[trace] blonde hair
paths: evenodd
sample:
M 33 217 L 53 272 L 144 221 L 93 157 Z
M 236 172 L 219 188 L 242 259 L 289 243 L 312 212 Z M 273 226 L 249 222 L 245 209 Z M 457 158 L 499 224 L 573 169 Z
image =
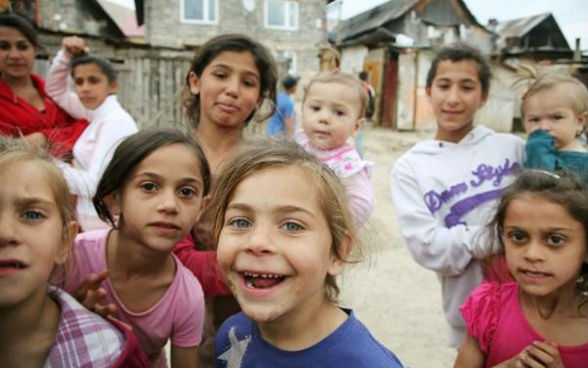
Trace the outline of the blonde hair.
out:
M 61 267 L 55 267 L 48 282 L 54 285 L 59 285 L 63 280 L 64 272 L 71 270 L 73 266 L 73 257 L 71 257 L 73 250 L 73 237 L 69 232 L 67 225 L 76 219 L 75 211 L 72 199 L 66 182 L 60 170 L 53 162 L 52 156 L 42 149 L 27 143 L 21 139 L 16 139 L 3 136 L 0 136 L 0 170 L 9 165 L 26 162 L 35 162 L 39 168 L 43 171 L 48 186 L 53 194 L 55 201 L 62 223 L 62 236 L 63 242 L 62 246 L 67 248 L 67 262 L 65 266 Z
M 326 71 L 320 73 L 313 77 L 304 89 L 302 104 L 304 103 L 311 88 L 314 83 L 335 83 L 342 84 L 355 89 L 358 94 L 360 105 L 359 118 L 363 118 L 365 114 L 365 110 L 368 102 L 368 95 L 361 81 L 355 76 L 348 73 L 337 71 Z
M 292 141 L 265 138 L 249 143 L 249 147 L 241 151 L 233 160 L 229 162 L 220 176 L 213 192 L 213 231 L 215 240 L 217 244 L 223 226 L 225 211 L 238 185 L 248 177 L 257 172 L 272 168 L 283 168 L 294 166 L 303 170 L 308 176 L 308 181 L 318 188 L 318 196 L 319 204 L 328 225 L 332 238 L 331 251 L 337 259 L 346 262 L 350 262 L 349 257 L 350 249 L 344 249 L 346 237 L 350 236 L 353 241 L 355 237 L 355 231 L 348 207 L 344 189 L 336 174 L 313 155 L 307 152 L 300 146 Z M 334 275 L 327 274 L 325 281 L 325 295 L 329 301 L 336 303 L 339 291 Z
M 574 77 L 560 73 L 552 73 L 540 74 L 533 82 L 522 97 L 521 110 L 521 114 L 524 118 L 525 115 L 524 106 L 526 100 L 540 91 L 553 88 L 559 85 L 566 84 L 568 88 L 565 89 L 565 92 L 569 98 L 570 106 L 575 114 L 578 115 L 582 114 L 588 111 L 588 89 L 584 84 Z

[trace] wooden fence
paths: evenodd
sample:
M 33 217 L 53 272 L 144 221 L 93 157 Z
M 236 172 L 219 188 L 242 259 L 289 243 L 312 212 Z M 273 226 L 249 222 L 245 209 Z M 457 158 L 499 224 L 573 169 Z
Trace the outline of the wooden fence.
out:
M 117 93 L 118 98 L 122 106 L 133 116 L 140 127 L 170 125 L 186 126 L 188 122 L 185 116 L 181 100 L 182 91 L 193 53 L 193 50 L 176 50 L 129 44 L 122 46 L 109 44 L 99 39 L 88 39 L 87 42 L 92 52 L 110 60 L 118 72 L 119 87 Z M 55 55 L 61 42 L 61 35 L 50 34 L 44 36 L 43 42 L 44 48 L 38 55 L 35 66 L 35 72 L 45 78 L 49 69 L 51 57 Z

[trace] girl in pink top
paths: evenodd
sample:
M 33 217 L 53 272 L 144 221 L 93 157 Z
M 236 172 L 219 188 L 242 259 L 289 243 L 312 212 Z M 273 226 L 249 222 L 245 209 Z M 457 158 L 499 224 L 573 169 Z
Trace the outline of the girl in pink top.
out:
M 567 172 L 555 173 L 538 170 L 529 170 L 522 173 L 518 179 L 505 191 L 492 224 L 503 247 L 508 268 L 516 283 L 484 283 L 470 295 L 460 310 L 466 322 L 468 334 L 459 352 L 455 367 L 522 367 L 565 368 L 586 367 L 588 363 L 588 266 L 587 262 L 588 204 L 588 190 L 579 183 L 573 174 Z
M 203 197 L 207 194 L 210 184 L 210 173 L 204 154 L 196 142 L 178 131 L 165 129 L 151 129 L 141 131 L 125 139 L 117 148 L 98 185 L 93 202 L 100 219 L 111 223 L 114 228 L 79 234 L 75 241 L 76 268 L 74 272 L 66 276 L 66 290 L 73 291 L 91 275 L 107 270 L 109 276 L 101 281 L 100 291 L 104 296 L 104 302 L 115 306 L 114 317 L 132 326 L 141 346 L 154 367 L 165 367 L 167 363 L 163 349 L 168 339 L 171 339 L 171 367 L 196 367 L 197 347 L 201 340 L 204 317 L 204 297 L 198 280 L 181 263 L 172 252 L 177 242 L 183 238 L 195 224 Z

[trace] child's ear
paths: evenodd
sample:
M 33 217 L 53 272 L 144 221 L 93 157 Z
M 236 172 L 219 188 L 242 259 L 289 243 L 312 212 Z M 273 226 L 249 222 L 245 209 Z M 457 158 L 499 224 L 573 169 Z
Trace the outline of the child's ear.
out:
M 197 219 L 197 221 L 200 221 L 201 216 L 204 214 L 209 207 L 212 201 L 212 196 L 213 195 L 209 194 L 203 197 L 201 202 L 199 211 Z
M 63 226 L 62 241 L 62 245 L 55 257 L 55 264 L 59 265 L 63 265 L 66 261 L 70 250 L 74 245 L 75 238 L 78 233 L 79 229 L 77 222 L 71 221 Z
M 577 129 L 576 136 L 580 135 L 585 131 L 587 127 L 588 117 L 588 112 L 585 111 L 577 116 Z
M 111 214 L 114 216 L 118 216 L 121 214 L 120 197 L 120 196 L 118 192 L 114 192 L 109 194 L 103 198 L 103 201 L 106 206 Z
M 489 93 L 487 91 L 486 93 L 482 92 L 482 94 L 480 104 L 478 108 L 482 108 L 485 104 L 487 102 Z
M 332 251 L 331 257 L 331 261 L 330 265 L 328 269 L 328 274 L 334 276 L 341 274 L 348 258 L 351 252 L 353 245 L 353 237 L 348 233 L 346 233 L 339 246 L 340 253 L 340 257 L 337 257 Z
M 112 94 L 116 93 L 116 92 L 118 88 L 118 82 L 119 81 L 115 80 L 109 83 L 109 93 Z
M 425 90 L 427 99 L 430 103 L 431 97 L 431 87 L 426 87 Z
M 357 119 L 356 122 L 355 121 L 352 132 L 352 136 L 355 136 L 361 129 L 365 121 L 365 118 L 364 117 Z
M 197 95 L 199 94 L 199 79 L 195 72 L 190 70 L 189 74 L 188 79 L 190 91 L 192 94 Z

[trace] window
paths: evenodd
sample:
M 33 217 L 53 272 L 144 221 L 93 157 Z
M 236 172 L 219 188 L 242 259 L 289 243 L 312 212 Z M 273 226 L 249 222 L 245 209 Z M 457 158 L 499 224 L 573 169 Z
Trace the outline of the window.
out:
M 269 28 L 275 28 L 293 30 L 298 29 L 298 3 L 294 1 L 288 1 L 266 0 L 265 3 L 265 26 Z
M 181 14 L 181 20 L 186 23 L 218 23 L 218 0 L 180 0 L 181 8 L 180 10 Z
M 276 61 L 279 63 L 287 63 L 288 67 L 288 74 L 292 75 L 296 75 L 297 67 L 297 55 L 295 51 L 289 50 L 278 50 L 276 53 Z

